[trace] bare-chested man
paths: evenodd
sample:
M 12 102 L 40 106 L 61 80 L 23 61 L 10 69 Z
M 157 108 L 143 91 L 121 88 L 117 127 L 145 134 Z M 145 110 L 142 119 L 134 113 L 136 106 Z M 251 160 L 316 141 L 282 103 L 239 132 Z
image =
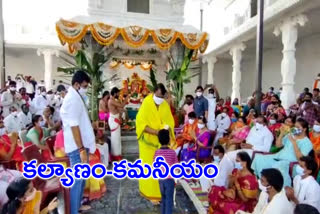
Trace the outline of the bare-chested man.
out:
M 122 103 L 118 100 L 120 92 L 119 88 L 114 87 L 111 91 L 111 96 L 108 102 L 108 106 L 110 115 L 108 121 L 109 126 L 111 131 L 111 159 L 117 161 L 122 159 L 121 154 L 121 125 L 120 116 L 123 111 L 126 104 L 130 96 L 127 96 L 124 102 Z
M 107 121 L 109 112 L 108 106 L 108 102 L 110 98 L 110 96 L 109 91 L 105 91 L 103 94 L 102 98 L 99 102 L 99 119 L 105 121 Z

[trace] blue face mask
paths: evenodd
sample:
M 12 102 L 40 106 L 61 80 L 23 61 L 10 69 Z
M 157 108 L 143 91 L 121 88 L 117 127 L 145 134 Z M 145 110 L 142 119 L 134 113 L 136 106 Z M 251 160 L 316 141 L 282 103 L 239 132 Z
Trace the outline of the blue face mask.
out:
M 215 162 L 219 163 L 220 161 L 220 157 L 215 155 L 213 156 L 214 158 L 214 162 Z
M 302 130 L 298 128 L 296 128 L 296 127 L 292 129 L 292 134 L 295 135 L 300 135 L 302 132 Z
M 304 176 L 304 170 L 299 164 L 296 168 L 296 172 L 297 174 L 302 176 L 303 174 Z
M 237 122 L 237 118 L 231 118 L 232 123 L 233 123 Z
M 235 168 L 239 170 L 241 170 L 243 168 L 240 162 L 235 162 Z

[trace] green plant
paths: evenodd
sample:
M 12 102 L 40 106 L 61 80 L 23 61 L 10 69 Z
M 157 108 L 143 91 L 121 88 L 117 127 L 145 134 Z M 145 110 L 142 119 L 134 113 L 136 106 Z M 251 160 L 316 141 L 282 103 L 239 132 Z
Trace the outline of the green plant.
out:
M 168 56 L 168 60 L 170 64 L 170 69 L 167 73 L 166 71 L 168 84 L 171 89 L 171 94 L 175 97 L 173 105 L 178 109 L 180 101 L 183 99 L 184 95 L 184 84 L 186 84 L 190 83 L 193 77 L 198 75 L 198 73 L 193 74 L 189 74 L 188 69 L 189 66 L 192 58 L 193 52 L 193 50 L 188 49 L 184 46 L 180 47 L 178 47 L 176 56 L 173 56 L 172 51 L 170 51 L 170 55 Z
M 87 38 L 82 41 L 82 49 L 77 51 L 74 59 L 76 63 L 74 67 L 64 68 L 59 67 L 58 70 L 59 72 L 63 72 L 71 75 L 79 69 L 85 70 L 91 79 L 91 83 L 89 89 L 88 94 L 90 102 L 89 103 L 89 107 L 91 120 L 96 121 L 98 118 L 98 96 L 100 92 L 104 89 L 104 85 L 107 80 L 103 81 L 102 78 L 103 72 L 100 68 L 110 59 L 111 53 L 106 53 L 106 48 L 98 44 L 90 38 Z
M 151 84 L 147 84 L 147 88 L 151 91 L 154 91 L 154 89 L 157 85 L 158 83 L 156 79 L 155 72 L 156 72 L 153 67 L 152 69 L 151 67 L 150 72 L 150 77 L 149 77 Z

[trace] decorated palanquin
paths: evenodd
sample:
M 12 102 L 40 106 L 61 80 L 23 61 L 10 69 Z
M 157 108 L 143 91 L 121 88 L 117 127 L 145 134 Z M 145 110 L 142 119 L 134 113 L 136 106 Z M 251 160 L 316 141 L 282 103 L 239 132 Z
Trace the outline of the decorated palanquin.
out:
M 123 100 L 124 100 L 126 96 L 130 95 L 129 103 L 127 104 L 141 104 L 144 98 L 145 97 L 149 94 L 149 90 L 148 90 L 146 81 L 140 78 L 138 74 L 137 73 L 133 73 L 132 77 L 131 75 L 131 80 L 128 78 L 127 80 L 123 80 L 123 87 L 121 90 L 120 95 L 120 99 Z

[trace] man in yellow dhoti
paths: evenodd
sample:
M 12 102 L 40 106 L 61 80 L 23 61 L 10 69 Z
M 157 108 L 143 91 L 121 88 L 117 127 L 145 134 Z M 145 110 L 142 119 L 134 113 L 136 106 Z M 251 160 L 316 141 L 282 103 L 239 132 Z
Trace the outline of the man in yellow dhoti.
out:
M 136 128 L 137 138 L 139 142 L 139 150 L 140 158 L 144 164 L 145 163 L 152 165 L 155 152 L 161 146 L 158 140 L 158 131 L 164 128 L 169 128 L 172 140 L 174 141 L 174 119 L 171 112 L 169 104 L 163 99 L 166 93 L 166 90 L 163 84 L 158 84 L 154 91 L 154 93 L 147 96 L 144 100 L 140 108 L 136 118 Z M 150 178 L 151 179 L 139 179 L 139 189 L 142 196 L 154 202 L 159 202 L 161 199 L 161 195 L 158 180 Z M 175 147 L 175 143 L 171 143 L 171 147 Z

